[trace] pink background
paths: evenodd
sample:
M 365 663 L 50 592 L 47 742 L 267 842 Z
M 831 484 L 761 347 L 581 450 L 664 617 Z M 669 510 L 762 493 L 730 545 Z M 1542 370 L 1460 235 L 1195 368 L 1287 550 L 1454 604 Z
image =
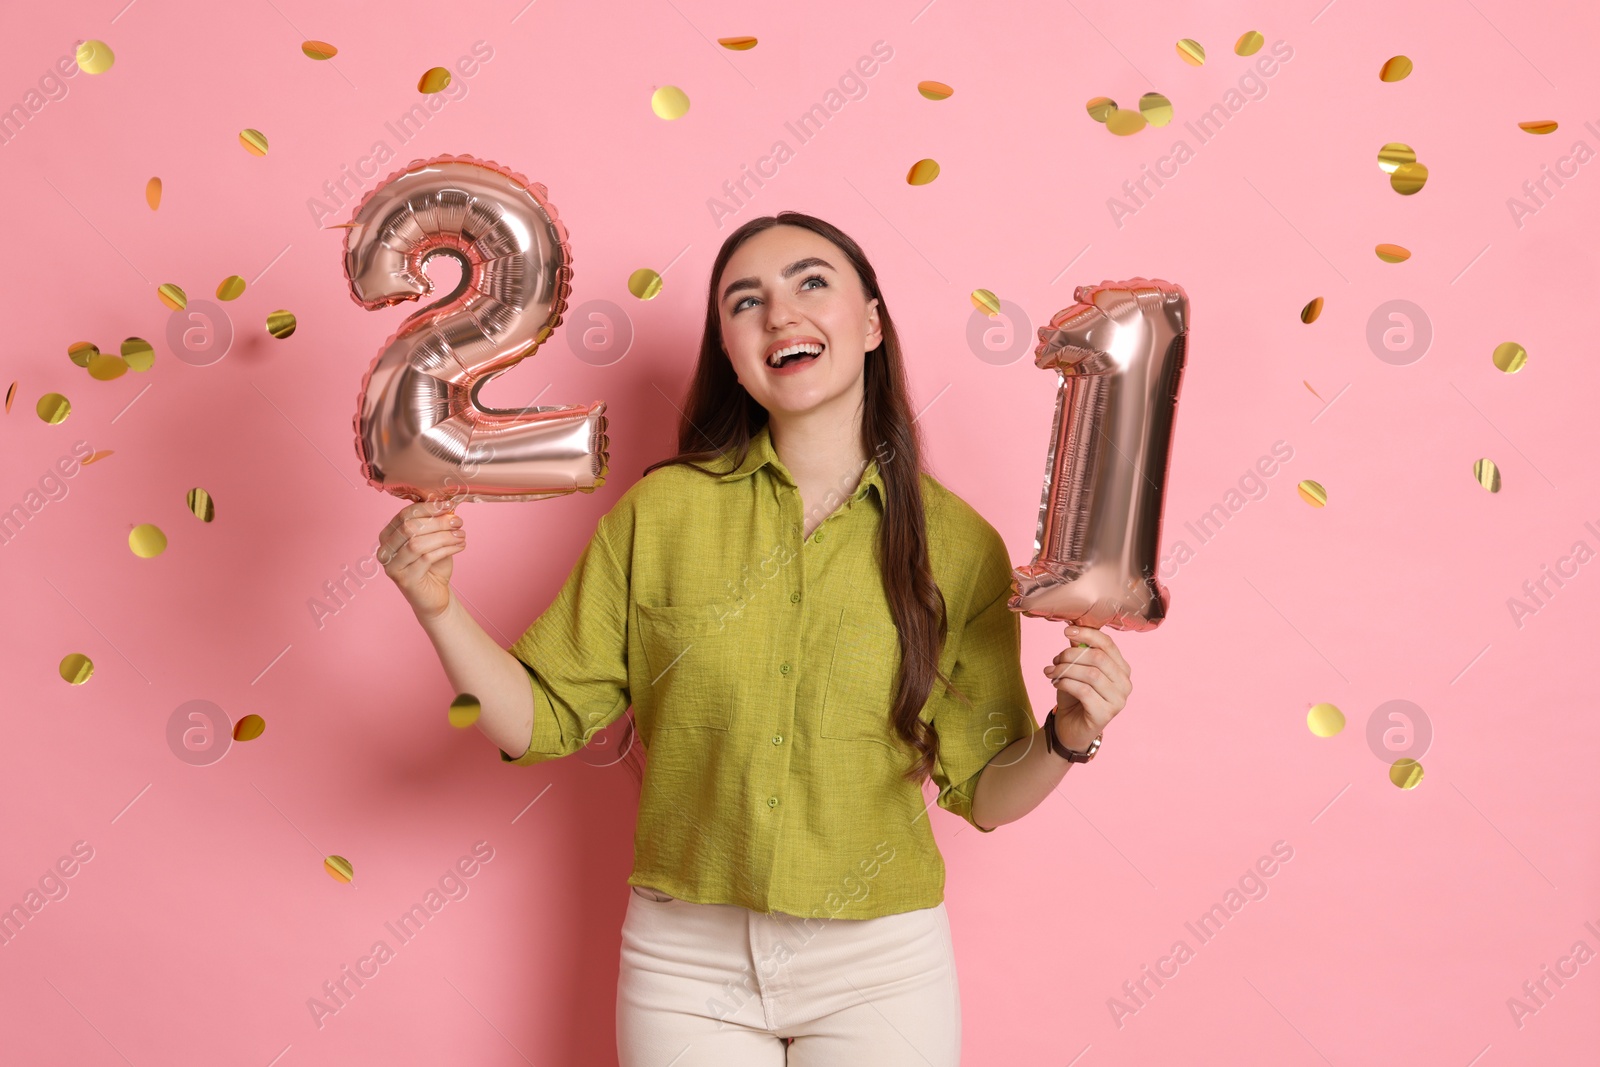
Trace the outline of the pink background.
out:
M 613 1063 L 614 992 L 637 787 L 598 752 L 531 769 L 507 767 L 480 734 L 446 725 L 451 688 L 401 596 L 379 575 L 318 625 L 308 604 L 363 559 L 400 502 L 360 483 L 349 426 L 361 372 L 409 307 L 365 314 L 347 298 L 339 230 L 318 230 L 307 201 L 384 139 L 402 163 L 450 151 L 498 160 L 546 184 L 572 236 L 576 300 L 612 300 L 638 332 L 628 356 L 603 367 L 575 358 L 563 338 L 485 392 L 495 404 L 608 401 L 612 478 L 600 492 L 526 505 L 471 505 L 455 583 L 490 633 L 508 644 L 544 609 L 604 510 L 670 443 L 697 340 L 709 261 L 738 221 L 792 207 L 830 218 L 865 245 L 902 331 L 934 472 L 1002 531 L 1018 564 L 1030 558 L 1055 382 L 1027 356 L 999 366 L 967 347 L 971 290 L 988 287 L 1041 324 L 1083 284 L 1144 274 L 1184 284 L 1194 317 L 1165 512 L 1164 552 L 1186 539 L 1195 557 L 1164 571 L 1173 613 L 1154 633 L 1116 633 L 1137 685 L 1102 750 L 1026 819 L 983 837 L 937 810 L 963 994 L 966 1063 L 1575 1064 L 1600 1042 L 1600 964 L 1590 961 L 1519 1027 L 1506 1003 L 1581 942 L 1600 952 L 1595 718 L 1587 664 L 1600 620 L 1600 564 L 1590 562 L 1519 628 L 1506 603 L 1581 540 L 1600 550 L 1592 312 L 1600 162 L 1589 162 L 1519 227 L 1505 202 L 1600 127 L 1592 13 L 1576 3 L 1111 4 L 825 3 L 773 9 L 741 3 L 380 5 L 155 3 L 30 5 L 0 39 L 0 105 L 18 104 L 79 37 L 110 43 L 114 68 L 72 78 L 0 151 L 12 265 L 5 379 L 20 383 L 4 429 L 0 506 L 19 504 L 77 440 L 115 454 L 77 473 L 0 553 L 6 620 L 0 905 L 20 901 L 78 840 L 94 855 L 0 952 L 7 1063 Z M 468 887 L 319 1029 L 306 1005 L 480 840 L 494 850 Z M 155 287 L 170 280 L 203 299 L 230 273 L 253 283 L 227 310 L 239 337 L 221 362 L 198 368 L 173 357 Z M 174 758 L 164 732 L 175 707 L 198 698 L 267 720 L 266 734 L 199 768 Z M 1418 703 L 1434 728 L 1420 787 L 1398 790 L 1364 737 L 1373 708 L 1398 697 Z M 1209 144 L 1182 130 L 1252 67 L 1231 45 L 1250 28 L 1294 53 Z M 1406 367 L 1381 362 L 1366 344 L 1367 316 L 1391 298 L 1416 302 L 1434 326 L 1431 350 Z M 420 73 L 467 55 L 482 40 L 494 53 L 408 145 L 384 127 L 416 102 Z M 895 52 L 818 137 L 802 147 L 784 130 L 880 39 Z M 1294 853 L 1208 945 L 1186 930 L 1280 840 Z M 1279 440 L 1294 454 L 1204 547 L 1186 532 Z M 1084 114 L 1094 95 L 1131 105 L 1149 89 L 1173 99 L 1174 124 L 1118 139 Z M 74 340 L 112 349 L 130 334 L 156 343 L 154 369 L 96 382 L 65 358 Z M 796 156 L 719 229 L 706 202 L 782 137 Z M 1183 136 L 1195 155 L 1119 228 L 1105 202 Z M 1182 938 L 1195 955 L 1119 1027 L 1107 1003 Z M 1064 643 L 1058 625 L 1024 619 L 1024 665 L 1041 718 L 1053 695 L 1040 670 Z M 1413 198 L 1392 193 L 1375 157 L 1386 141 L 1411 143 L 1433 176 Z M 170 547 L 148 561 L 127 550 L 133 524 L 160 525 Z M 1304 713 L 1328 700 L 1349 718 L 1337 737 L 1313 737 Z M 654 117 L 650 92 L 679 85 L 693 104 L 681 120 Z M 635 301 L 625 281 L 640 266 L 666 272 L 659 297 Z M 1489 359 L 1506 339 L 1528 347 L 1529 366 L 1506 376 Z M 73 401 L 69 420 L 48 426 L 32 408 L 50 390 Z M 87 685 L 65 685 L 56 666 L 75 651 L 96 663 Z M 217 500 L 209 526 L 186 513 L 185 492 L 198 485 Z M 1384 85 L 1376 72 L 1396 52 L 1417 63 L 1407 80 Z M 288 341 L 264 332 L 275 308 L 299 317 Z M 1478 457 L 1500 465 L 1498 495 L 1473 481 Z M 329 852 L 354 862 L 353 887 L 324 873 Z M 930 186 L 903 180 L 923 156 L 943 168 Z M 339 46 L 331 64 L 301 55 L 305 37 Z M 1207 46 L 1201 69 L 1176 57 L 1183 36 Z M 1302 477 L 1328 488 L 1321 510 L 1296 496 Z M 245 126 L 271 140 L 261 159 L 238 146 Z M 1414 250 L 1397 266 L 1373 255 L 1380 240 Z M 923 78 L 955 87 L 943 103 L 915 92 Z M 166 182 L 159 212 L 142 199 L 150 175 Z M 1560 121 L 1548 137 L 1518 130 L 1530 118 Z M 714 44 L 734 34 L 760 38 L 748 53 Z M 1320 294 L 1327 310 L 1308 327 L 1298 311 Z

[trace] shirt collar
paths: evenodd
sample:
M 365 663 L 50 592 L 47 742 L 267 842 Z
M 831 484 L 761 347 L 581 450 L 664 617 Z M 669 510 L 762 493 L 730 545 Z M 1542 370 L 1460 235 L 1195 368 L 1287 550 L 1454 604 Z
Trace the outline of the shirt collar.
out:
M 774 475 L 791 486 L 795 484 L 792 476 L 782 462 L 771 441 L 770 424 L 766 424 L 753 436 L 744 461 L 731 470 L 719 476 L 719 481 L 730 482 L 749 476 L 762 467 L 771 464 Z M 876 489 L 880 503 L 884 500 L 885 490 L 876 458 L 869 460 L 851 499 L 860 500 L 872 489 Z

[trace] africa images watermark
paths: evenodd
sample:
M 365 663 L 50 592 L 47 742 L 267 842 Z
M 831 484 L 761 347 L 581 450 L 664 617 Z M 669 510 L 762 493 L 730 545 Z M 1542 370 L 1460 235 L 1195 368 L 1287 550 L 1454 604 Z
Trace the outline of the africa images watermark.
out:
M 1184 522 L 1184 528 L 1196 539 L 1197 547 L 1193 547 L 1180 536 L 1169 551 L 1160 558 L 1159 576 L 1165 580 L 1174 577 L 1182 566 L 1196 557 L 1198 549 L 1204 547 L 1220 534 L 1228 521 L 1242 510 L 1248 502 L 1263 500 L 1269 493 L 1268 481 L 1294 456 L 1293 446 L 1282 440 L 1273 442 L 1270 455 L 1264 454 L 1238 478 L 1237 489 L 1229 487 L 1221 500 L 1202 513 L 1195 522 Z
M 1550 164 L 1542 164 L 1540 177 L 1522 182 L 1522 191 L 1527 200 L 1514 196 L 1506 198 L 1506 206 L 1518 231 L 1525 226 L 1527 216 L 1537 215 L 1565 185 L 1563 178 L 1570 180 L 1578 176 L 1581 167 L 1594 157 L 1595 151 L 1581 138 L 1572 144 L 1567 155 L 1557 158 L 1553 169 Z M 1585 122 L 1584 128 L 1600 139 L 1600 129 L 1593 119 Z
M 44 508 L 49 503 L 64 500 L 70 492 L 68 480 L 76 476 L 94 452 L 87 442 L 81 440 L 74 443 L 72 453 L 58 458 L 53 471 L 47 468 L 37 481 L 38 489 L 28 488 L 21 501 L 0 512 L 0 545 L 9 545 Z
M 1567 583 L 1578 576 L 1583 565 L 1595 558 L 1595 551 L 1584 538 L 1579 538 L 1573 542 L 1567 553 L 1557 558 L 1553 564 L 1542 564 L 1539 577 L 1522 582 L 1522 597 L 1507 597 L 1506 605 L 1512 620 L 1518 630 L 1524 629 L 1527 618 L 1536 615 L 1547 606 Z M 1583 528 L 1600 540 L 1600 530 L 1594 521 L 1586 521 Z
M 22 131 L 49 103 L 64 100 L 71 92 L 67 82 L 81 72 L 74 55 L 63 55 L 36 80 L 37 88 L 28 88 L 20 101 L 0 111 L 0 146 L 9 145 Z

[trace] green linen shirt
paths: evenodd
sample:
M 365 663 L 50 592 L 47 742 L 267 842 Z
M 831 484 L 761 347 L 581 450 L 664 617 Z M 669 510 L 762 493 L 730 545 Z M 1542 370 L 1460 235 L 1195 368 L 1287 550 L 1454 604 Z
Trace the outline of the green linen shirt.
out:
M 888 720 L 901 651 L 875 556 L 884 491 L 878 459 L 871 460 L 847 498 L 842 489 L 820 506 L 838 506 L 803 540 L 802 497 L 763 426 L 740 466 L 723 456 L 712 475 L 680 464 L 659 468 L 629 487 L 605 515 L 549 608 L 508 649 L 529 671 L 535 707 L 531 745 L 514 763 L 535 764 L 573 753 L 632 706 L 646 757 L 629 885 L 653 886 L 680 899 L 811 917 L 868 918 L 934 906 L 944 899 L 945 870 L 921 787 L 900 777 L 914 760 Z M 922 476 L 931 568 L 946 601 L 950 629 L 938 665 L 973 703 L 969 709 L 937 680 L 920 716 L 938 729 L 937 804 L 969 820 L 979 775 L 993 755 L 1039 728 L 1021 675 L 1019 615 L 1008 608 L 1012 569 L 1003 540 L 990 522 L 926 472 Z

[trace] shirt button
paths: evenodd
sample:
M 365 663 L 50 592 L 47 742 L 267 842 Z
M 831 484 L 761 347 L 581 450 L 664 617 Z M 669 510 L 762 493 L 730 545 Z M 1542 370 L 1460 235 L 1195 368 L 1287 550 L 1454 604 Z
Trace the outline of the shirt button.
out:
M 770 796 L 767 802 L 769 807 L 776 807 L 778 803 L 778 796 Z
M 788 674 L 791 668 L 789 663 L 783 663 L 780 667 L 780 672 L 784 674 Z
M 797 591 L 791 593 L 790 597 L 791 603 L 797 603 L 801 598 L 801 594 Z
M 813 535 L 813 540 L 818 543 L 822 542 L 824 537 L 823 532 L 819 531 Z
M 774 745 L 777 745 L 781 744 L 783 739 L 781 734 L 773 736 L 771 740 Z

